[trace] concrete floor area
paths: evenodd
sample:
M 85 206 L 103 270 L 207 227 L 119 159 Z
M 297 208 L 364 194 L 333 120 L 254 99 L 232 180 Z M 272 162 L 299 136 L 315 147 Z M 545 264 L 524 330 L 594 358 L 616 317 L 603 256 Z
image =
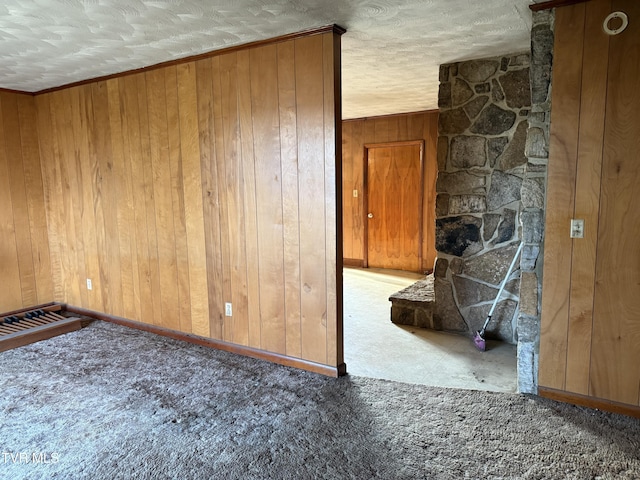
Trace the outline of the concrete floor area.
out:
M 390 320 L 390 305 L 388 296 L 424 277 L 414 273 L 387 270 L 344 268 L 344 345 L 347 370 L 349 374 L 425 385 L 506 392 L 515 392 L 517 388 L 516 373 L 516 347 L 502 342 L 487 342 L 487 352 L 480 352 L 474 347 L 470 339 L 462 336 L 413 327 L 394 325 Z

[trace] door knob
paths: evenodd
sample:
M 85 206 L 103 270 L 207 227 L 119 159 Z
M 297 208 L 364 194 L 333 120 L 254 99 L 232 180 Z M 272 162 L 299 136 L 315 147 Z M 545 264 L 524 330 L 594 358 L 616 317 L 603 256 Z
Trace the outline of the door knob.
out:
M 369 219 L 370 219 L 374 217 L 373 213 L 368 213 L 368 215 L 367 215 Z

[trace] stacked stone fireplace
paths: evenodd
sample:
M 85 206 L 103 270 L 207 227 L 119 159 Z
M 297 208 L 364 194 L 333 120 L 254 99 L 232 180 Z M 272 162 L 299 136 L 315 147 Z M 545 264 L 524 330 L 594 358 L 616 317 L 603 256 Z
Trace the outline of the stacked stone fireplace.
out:
M 392 296 L 392 322 L 455 332 L 469 336 L 481 328 L 519 244 L 524 242 L 524 250 L 509 280 L 485 336 L 518 345 L 518 388 L 520 392 L 537 393 L 537 365 L 539 338 L 540 302 L 546 178 L 547 172 L 554 12 L 547 10 L 533 13 L 531 52 L 443 65 L 440 70 L 438 157 L 438 177 L 436 189 L 436 242 L 437 258 L 433 276 Z
M 446 330 L 469 334 L 481 328 L 521 239 L 520 221 L 524 206 L 543 199 L 543 183 L 525 178 L 527 159 L 525 152 L 531 103 L 530 82 L 530 54 L 522 53 L 508 56 L 443 65 L 440 72 L 438 167 L 436 210 L 436 247 L 438 258 L 435 267 L 435 301 L 434 322 Z M 519 269 L 511 276 L 488 329 L 488 336 L 510 343 L 516 343 L 517 308 L 519 301 Z

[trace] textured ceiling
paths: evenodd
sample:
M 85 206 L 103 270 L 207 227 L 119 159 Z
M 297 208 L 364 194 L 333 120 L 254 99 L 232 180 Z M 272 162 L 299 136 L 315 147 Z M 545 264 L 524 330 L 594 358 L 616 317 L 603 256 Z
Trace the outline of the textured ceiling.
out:
M 529 48 L 531 20 L 530 0 L 3 0 L 0 4 L 0 87 L 33 92 L 74 82 L 133 69 L 231 46 L 336 23 L 348 30 L 342 38 L 343 119 L 437 108 L 438 68 L 441 63 L 524 51 Z

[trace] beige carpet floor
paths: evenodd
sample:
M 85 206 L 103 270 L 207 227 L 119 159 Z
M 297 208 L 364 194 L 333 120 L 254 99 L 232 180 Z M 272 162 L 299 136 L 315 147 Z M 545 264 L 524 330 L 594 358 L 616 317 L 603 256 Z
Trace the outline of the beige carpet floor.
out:
M 344 347 L 347 369 L 351 374 L 417 384 L 505 392 L 515 392 L 517 388 L 516 373 L 516 346 L 489 340 L 487 352 L 479 352 L 468 338 L 458 335 L 419 328 L 395 325 L 390 320 L 390 295 L 410 285 L 423 276 L 417 274 L 390 270 L 345 268 L 343 272 L 344 294 Z

